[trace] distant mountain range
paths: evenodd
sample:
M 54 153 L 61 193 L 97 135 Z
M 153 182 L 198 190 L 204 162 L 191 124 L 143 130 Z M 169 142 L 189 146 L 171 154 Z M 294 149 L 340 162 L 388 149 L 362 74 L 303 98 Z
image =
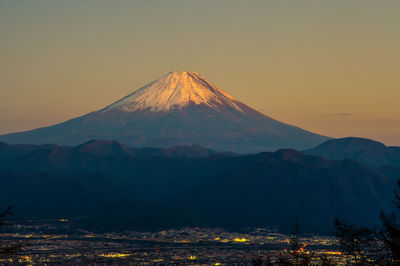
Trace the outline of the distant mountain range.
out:
M 0 208 L 13 203 L 18 217 L 39 218 L 70 218 L 79 226 L 99 230 L 154 229 L 184 226 L 219 226 L 233 228 L 260 226 L 276 227 L 282 231 L 290 231 L 296 220 L 300 221 L 305 232 L 331 233 L 333 218 L 344 217 L 368 226 L 374 226 L 379 222 L 378 214 L 381 209 L 388 210 L 392 208 L 393 189 L 400 176 L 400 147 L 387 147 L 381 143 L 366 139 L 356 138 L 332 139 L 277 121 L 258 112 L 224 92 L 195 72 L 179 72 L 175 71 L 147 85 L 118 101 L 98 111 L 49 127 L 0 136 L 0 144 Z
M 371 226 L 378 224 L 378 214 L 381 209 L 391 209 L 394 185 L 400 177 L 400 169 L 392 166 L 374 167 L 351 160 L 329 160 L 319 156 L 307 155 L 297 151 L 285 149 L 272 153 L 265 152 L 252 155 L 241 155 L 222 153 L 196 146 L 177 147 L 169 149 L 154 148 L 132 149 L 116 141 L 91 141 L 72 147 L 52 145 L 18 145 L 0 144 L 0 203 L 15 205 L 15 213 L 20 216 L 41 218 L 62 217 L 73 219 L 81 226 L 99 230 L 132 229 L 154 229 L 185 226 L 219 226 L 233 228 L 240 228 L 248 226 L 265 226 L 276 227 L 282 231 L 289 231 L 298 219 L 306 232 L 331 233 L 333 218 L 343 217 Z
M 305 149 L 314 147 L 329 138 L 275 120 L 260 113 L 234 98 L 214 85 L 196 72 L 182 72 L 174 71 L 157 80 L 150 83 L 120 100 L 100 110 L 67 121 L 56 125 L 23 132 L 9 134 L 0 136 L 0 141 L 16 144 L 42 144 L 77 145 L 92 139 L 100 139 L 117 140 L 132 147 L 169 147 L 196 144 L 216 150 L 245 153 L 277 150 L 281 148 Z
M 322 156 L 331 160 L 338 160 L 351 159 L 372 166 L 377 166 L 390 165 L 400 167 L 400 147 L 388 147 L 379 142 L 363 138 L 351 138 L 332 139 L 325 142 L 314 148 L 303 151 L 305 154 Z

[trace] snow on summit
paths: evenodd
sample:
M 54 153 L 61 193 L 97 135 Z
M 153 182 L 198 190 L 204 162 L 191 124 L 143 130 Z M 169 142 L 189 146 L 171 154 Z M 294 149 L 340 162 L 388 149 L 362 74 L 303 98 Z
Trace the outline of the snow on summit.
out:
M 95 139 L 117 140 L 131 147 L 170 147 L 196 144 L 216 150 L 240 153 L 251 153 L 276 150 L 282 148 L 292 148 L 300 151 L 318 145 L 329 138 L 324 137 L 281 122 L 260 113 L 224 92 L 195 72 L 174 72 L 168 74 L 104 108 L 66 121 L 52 126 L 22 132 L 0 135 L 0 141 L 17 144 L 40 144 L 53 143 L 63 145 L 76 145 Z
M 163 77 L 146 85 L 138 90 L 103 109 L 103 111 L 115 110 L 119 110 L 127 112 L 132 112 L 140 110 L 148 110 L 160 112 L 167 111 L 178 108 L 181 109 L 190 104 L 194 104 L 198 105 L 202 104 L 217 110 L 221 106 L 229 106 L 237 110 L 242 112 L 241 108 L 237 105 L 238 101 L 234 98 L 218 88 L 196 72 L 186 71 L 175 71 L 169 73 Z

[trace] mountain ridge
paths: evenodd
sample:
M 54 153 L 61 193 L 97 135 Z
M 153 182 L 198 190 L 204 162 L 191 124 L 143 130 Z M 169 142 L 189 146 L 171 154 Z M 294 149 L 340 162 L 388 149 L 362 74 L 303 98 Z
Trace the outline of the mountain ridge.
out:
M 61 146 L 52 144 L 42 145 L 35 145 L 31 144 L 27 145 L 21 144 L 8 144 L 0 141 L 0 161 L 9 158 L 20 156 L 30 156 L 39 153 L 51 155 L 56 153 L 60 154 L 60 152 L 67 156 L 71 155 L 73 153 L 85 154 L 100 157 L 127 156 L 131 158 L 144 158 L 162 156 L 162 157 L 179 158 L 201 158 L 213 155 L 234 156 L 234 153 L 225 153 L 208 149 L 198 145 L 193 145 L 177 146 L 169 148 L 158 148 L 154 147 L 136 148 L 132 148 L 125 145 L 118 141 L 112 140 L 90 140 L 86 142 L 75 146 Z M 3 165 L 8 165 L 4 161 Z
M 31 217 L 65 217 L 73 219 L 79 217 L 89 217 L 92 221 L 104 227 L 109 221 L 112 225 L 111 230 L 116 228 L 133 229 L 155 227 L 168 228 L 180 226 L 218 226 L 238 228 L 249 226 L 275 226 L 284 231 L 289 231 L 297 218 L 303 223 L 307 232 L 331 233 L 333 217 L 345 217 L 373 226 L 380 222 L 377 214 L 382 209 L 390 210 L 393 188 L 400 175 L 400 169 L 391 167 L 375 168 L 361 164 L 353 160 L 333 161 L 317 156 L 310 156 L 294 150 L 280 150 L 273 153 L 265 152 L 250 155 L 208 154 L 191 158 L 185 155 L 200 147 L 180 147 L 187 152 L 179 151 L 175 148 L 166 153 L 154 148 L 135 150 L 137 154 L 119 153 L 122 143 L 105 141 L 92 141 L 75 147 L 45 146 L 36 146 L 36 150 L 27 153 L 26 147 L 19 145 L 5 145 L 0 143 L 0 155 L 3 149 L 24 149 L 22 153 L 7 153 L 9 157 L 0 156 L 0 201 L 14 204 L 15 210 Z M 116 144 L 117 150 L 112 149 Z
M 382 143 L 370 139 L 353 137 L 346 137 L 348 138 L 331 139 L 313 148 L 305 150 L 303 152 L 310 155 L 316 155 L 324 157 L 331 160 L 339 160 L 350 159 L 373 166 L 379 166 L 390 165 L 400 167 L 400 147 L 391 146 L 387 146 Z
M 23 132 L 13 133 L 0 136 L 0 141 L 16 144 L 43 144 L 50 143 L 62 145 L 77 145 L 92 139 L 100 139 L 117 140 L 131 147 L 146 147 L 151 146 L 165 148 L 176 146 L 197 144 L 214 150 L 247 153 L 276 150 L 282 148 L 291 148 L 301 150 L 316 146 L 329 138 L 302 129 L 273 119 L 255 110 L 226 93 L 195 72 L 172 72 L 167 75 L 146 85 L 140 89 L 102 109 L 55 125 Z

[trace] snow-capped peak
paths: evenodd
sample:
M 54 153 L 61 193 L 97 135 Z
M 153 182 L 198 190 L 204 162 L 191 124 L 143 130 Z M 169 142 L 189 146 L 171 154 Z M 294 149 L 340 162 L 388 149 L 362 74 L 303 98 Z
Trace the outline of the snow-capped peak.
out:
M 105 108 L 104 111 L 113 110 L 121 110 L 127 112 L 132 112 L 140 110 L 163 111 L 168 111 L 176 108 L 180 109 L 190 104 L 194 104 L 198 105 L 203 104 L 215 109 L 221 106 L 229 106 L 239 111 L 243 110 L 236 104 L 238 101 L 208 81 L 196 72 L 188 71 L 174 71 L 157 80 L 146 85 L 138 90 L 116 102 Z

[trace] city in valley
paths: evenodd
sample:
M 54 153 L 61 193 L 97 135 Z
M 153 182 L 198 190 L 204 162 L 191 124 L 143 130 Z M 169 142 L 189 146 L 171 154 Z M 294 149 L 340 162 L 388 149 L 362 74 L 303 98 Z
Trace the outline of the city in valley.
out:
M 69 0 L 0 1 L 0 265 L 197 265 L 312 266 L 356 265 L 367 266 L 400 266 L 400 0 L 311 1 L 155 0 L 150 1 L 102 0 L 73 1 Z
M 275 230 L 266 228 L 245 229 L 240 232 L 231 232 L 221 229 L 197 228 L 188 228 L 143 232 L 132 231 L 119 233 L 93 233 L 80 229 L 73 229 L 72 223 L 66 219 L 55 219 L 57 220 L 28 221 L 10 226 L 7 231 L 0 236 L 0 244 L 11 243 L 19 243 L 23 246 L 21 251 L 6 259 L 1 259 L 0 264 L 5 265 L 21 264 L 23 265 L 38 264 L 52 265 L 67 264 L 71 265 L 82 264 L 150 265 L 176 264 L 195 265 L 218 265 L 249 264 L 258 259 L 277 262 L 280 256 L 289 257 L 289 235 L 279 233 Z M 307 235 L 300 238 L 303 247 L 318 264 L 320 256 L 325 255 L 338 263 L 344 260 L 337 248 L 337 240 L 333 237 Z

